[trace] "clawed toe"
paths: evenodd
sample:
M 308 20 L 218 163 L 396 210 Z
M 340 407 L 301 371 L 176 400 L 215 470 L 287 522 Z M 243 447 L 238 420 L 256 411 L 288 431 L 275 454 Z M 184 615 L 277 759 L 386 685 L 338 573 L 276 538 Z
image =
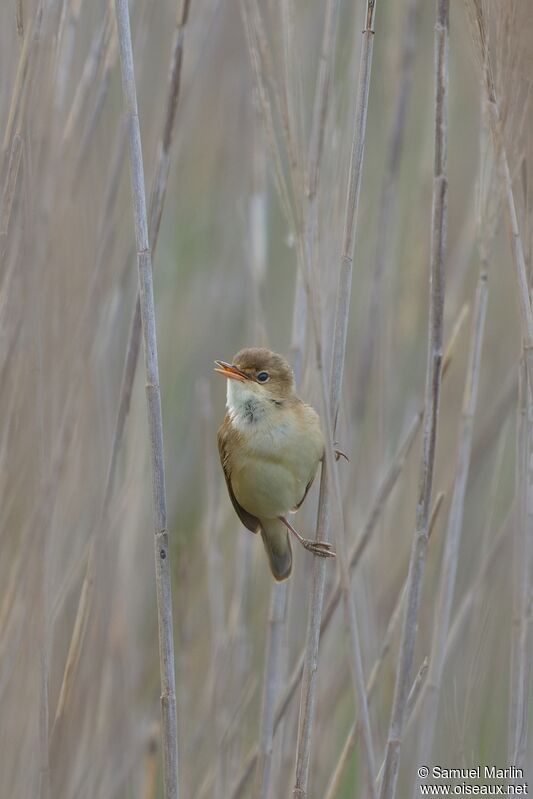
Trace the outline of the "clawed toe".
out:
M 343 458 L 348 462 L 349 462 L 349 458 L 346 453 L 338 448 L 338 443 L 339 442 L 335 441 L 333 443 L 335 459 L 337 462 L 341 457 Z
M 332 544 L 327 542 L 315 541 L 304 539 L 302 543 L 305 549 L 321 557 L 336 557 L 336 553 L 332 550 Z

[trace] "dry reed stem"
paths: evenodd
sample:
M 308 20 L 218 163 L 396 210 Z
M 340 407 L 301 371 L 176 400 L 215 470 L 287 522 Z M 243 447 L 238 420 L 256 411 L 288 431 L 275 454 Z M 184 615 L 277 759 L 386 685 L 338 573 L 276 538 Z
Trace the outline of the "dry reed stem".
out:
M 288 584 L 286 582 L 272 588 L 271 597 L 271 605 L 269 619 L 269 633 L 265 666 L 264 686 L 260 719 L 260 730 L 256 771 L 256 784 L 253 796 L 259 799 L 268 799 L 270 786 L 270 778 L 273 748 L 276 703 L 279 695 L 279 682 L 281 670 L 282 645 L 287 611 L 287 600 Z
M 104 18 L 94 38 L 85 62 L 81 78 L 79 82 L 65 122 L 62 134 L 62 147 L 68 146 L 79 124 L 83 109 L 87 102 L 88 94 L 93 86 L 104 51 L 106 43 L 114 34 L 111 12 L 111 0 L 110 1 Z
M 65 102 L 68 80 L 72 70 L 72 62 L 74 57 L 76 37 L 76 31 L 79 21 L 83 0 L 71 0 L 63 5 L 63 11 L 56 42 L 56 73 L 54 77 L 54 101 L 55 111 L 61 116 Z
M 533 417 L 524 360 L 520 366 L 516 453 L 517 459 L 516 468 L 518 520 L 515 525 L 513 547 L 514 594 L 513 599 L 513 619 L 511 641 L 510 686 L 508 748 L 509 762 L 520 768 L 526 767 L 526 757 L 528 730 L 529 684 L 531 669 L 531 518 L 531 459 L 532 425 Z
M 273 716 L 283 669 L 283 640 L 285 633 L 289 588 L 287 581 L 280 584 L 274 581 L 271 588 L 270 609 L 260 716 L 259 721 L 259 743 L 255 782 L 255 796 L 267 798 L 269 794 L 273 746 Z M 253 121 L 254 146 L 252 155 L 253 161 L 253 173 L 252 192 L 249 205 L 250 269 L 254 301 L 252 307 L 253 317 L 249 325 L 254 332 L 254 341 L 266 343 L 265 314 L 261 299 L 261 287 L 266 275 L 267 265 L 267 243 L 268 239 L 267 216 L 266 164 L 262 145 L 260 110 L 256 87 L 254 98 Z M 300 375 L 296 375 L 297 382 Z
M 23 145 L 21 135 L 15 134 L 12 139 L 7 169 L 7 173 L 5 179 L 0 210 L 0 309 L 3 301 L 2 297 L 4 285 L 10 283 L 4 271 L 4 261 L 6 256 L 9 228 L 13 204 L 17 183 L 22 154 Z
M 429 336 L 426 378 L 424 431 L 419 494 L 416 512 L 416 528 L 413 542 L 409 569 L 407 602 L 397 669 L 394 697 L 384 763 L 380 799 L 395 799 L 400 761 L 400 753 L 410 687 L 427 550 L 429 511 L 433 477 L 440 398 L 444 296 L 444 268 L 447 215 L 447 100 L 448 76 L 449 0 L 437 0 L 437 20 L 435 30 L 435 151 L 432 222 Z
M 446 644 L 450 625 L 464 514 L 464 506 L 471 459 L 474 419 L 477 403 L 482 349 L 488 298 L 488 276 L 485 262 L 481 263 L 473 315 L 473 328 L 464 391 L 454 488 L 442 561 L 434 622 L 429 671 L 423 708 L 424 728 L 419 744 L 417 764 L 431 763 L 432 748 L 436 729 L 440 691 L 442 682 Z M 417 782 L 416 791 L 421 783 Z
M 26 80 L 30 59 L 38 44 L 40 36 L 43 12 L 43 0 L 39 0 L 38 6 L 30 22 L 26 27 L 16 75 L 3 139 L 2 150 L 5 155 L 10 146 L 26 84 Z
M 303 185 L 303 167 L 297 145 L 302 139 L 299 123 L 301 119 L 301 89 L 297 42 L 295 34 L 294 11 L 294 0 L 282 0 L 281 5 L 282 34 L 283 42 L 284 90 L 282 97 L 284 112 L 286 119 L 288 155 L 294 191 Z M 298 103 L 297 109 L 294 104 Z
M 383 293 L 386 274 L 391 272 L 394 265 L 393 247 L 399 195 L 397 190 L 404 143 L 404 134 L 408 107 L 412 88 L 421 4 L 421 0 L 410 0 L 406 10 L 393 122 L 387 149 L 388 154 L 381 192 L 377 228 L 379 232 L 377 238 L 375 260 L 366 323 L 362 333 L 357 372 L 354 382 L 356 392 L 354 417 L 357 432 L 364 418 L 367 403 L 369 382 L 372 368 L 376 338 L 378 334 L 376 322 L 380 307 L 383 307 Z
M 253 340 L 262 346 L 267 343 L 265 313 L 262 301 L 262 291 L 267 271 L 268 227 L 267 228 L 268 202 L 266 165 L 266 157 L 263 141 L 260 114 L 257 100 L 254 96 L 254 109 L 252 123 L 252 134 L 253 142 L 251 190 L 248 205 L 248 222 L 250 258 L 248 262 L 250 275 L 253 298 L 250 308 L 249 328 L 253 336 Z
M 62 679 L 51 732 L 51 740 L 54 741 L 65 713 L 77 672 L 93 599 L 95 587 L 96 560 L 98 549 L 98 543 L 95 539 L 101 536 L 103 529 L 103 519 L 107 512 L 107 503 L 110 498 L 107 484 L 104 499 L 105 514 L 101 512 L 100 517 L 90 535 L 88 545 L 88 553 L 80 595 Z M 84 309 L 79 327 L 80 334 L 89 326 L 96 307 L 100 281 L 108 258 L 111 244 L 113 240 L 113 227 L 112 222 L 125 146 L 125 127 L 120 125 L 116 150 L 110 166 L 108 182 L 99 223 L 99 244 L 96 256 L 96 261 L 90 284 L 89 298 Z M 68 413 L 72 413 L 72 407 L 75 402 L 75 393 L 71 390 L 65 406 Z M 69 442 L 68 438 L 63 444 L 64 453 L 68 448 Z M 80 368 L 85 360 L 79 357 Z M 90 344 L 88 339 L 85 346 Z
M 337 23 L 339 11 L 339 0 L 328 0 L 325 11 L 323 31 L 315 90 L 306 175 L 306 190 L 307 206 L 305 210 L 305 230 L 303 234 L 303 248 L 305 256 L 305 274 L 300 262 L 296 279 L 296 300 L 302 309 L 300 317 L 293 316 L 293 323 L 291 349 L 294 358 L 300 368 L 305 344 L 308 296 L 313 268 L 314 245 L 318 222 L 318 187 L 331 85 L 331 75 L 336 39 Z
M 281 640 L 285 624 L 288 591 L 285 585 L 273 587 L 264 689 L 261 717 L 261 729 L 256 768 L 256 795 L 266 799 L 269 789 L 270 766 L 272 755 L 276 716 L 276 701 L 279 695 L 276 683 L 281 666 L 280 660 L 282 655 Z M 312 193 L 308 191 L 307 225 L 311 230 L 311 242 L 306 234 L 307 252 L 310 259 L 314 226 L 308 224 L 312 218 L 311 206 L 313 202 L 316 210 L 317 187 L 329 93 L 331 64 L 334 47 L 338 0 L 329 0 L 325 13 L 325 23 L 315 93 L 311 131 L 311 142 L 308 165 L 306 170 L 308 186 L 312 186 Z M 304 185 L 300 178 L 302 166 L 297 156 L 298 151 L 295 145 L 297 125 L 297 114 L 294 108 L 294 90 L 291 79 L 295 69 L 294 52 L 294 30 L 290 0 L 283 4 L 284 35 L 285 90 L 283 96 L 287 121 L 286 128 L 286 144 L 289 155 L 293 187 Z M 293 339 L 291 343 L 291 351 L 295 357 L 294 367 L 297 386 L 300 381 L 306 322 L 307 297 L 302 280 L 297 279 L 295 291 L 293 319 Z M 307 264 L 307 275 L 311 275 L 311 264 Z
M 72 171 L 72 179 L 71 184 L 73 192 L 80 185 L 83 171 L 89 161 L 87 155 L 103 111 L 109 90 L 111 79 L 116 63 L 118 52 L 118 45 L 115 25 L 111 24 L 109 32 L 109 36 L 106 43 L 102 72 L 88 121 L 84 124 L 75 165 Z M 143 22 L 139 28 L 142 37 L 146 36 L 147 25 Z M 138 49 L 143 49 L 143 42 Z
M 331 376 L 331 404 L 334 415 L 332 426 L 335 431 L 339 409 L 345 357 L 347 332 L 347 323 L 351 291 L 354 251 L 363 160 L 366 129 L 366 124 L 374 39 L 375 0 L 367 0 L 363 41 L 360 59 L 355 117 L 349 175 L 348 193 L 341 256 L 341 263 L 337 294 Z
M 482 69 L 483 86 L 489 110 L 489 120 L 495 154 L 500 170 L 507 224 L 510 238 L 519 302 L 523 352 L 529 389 L 529 404 L 533 393 L 533 318 L 526 263 L 516 207 L 511 172 L 504 142 L 499 101 L 495 88 L 483 6 L 479 0 L 474 0 L 467 8 L 472 22 L 474 46 Z M 523 547 L 523 555 L 514 606 L 515 622 L 512 646 L 511 669 L 511 686 L 509 714 L 509 756 L 513 758 L 512 762 L 516 763 L 523 752 L 527 738 L 527 720 L 528 705 L 524 684 L 529 678 L 531 656 L 528 651 L 530 634 L 528 619 L 530 615 L 530 601 L 527 597 L 529 582 L 531 578 L 528 548 L 527 543 Z M 529 480 L 527 456 L 519 456 L 523 442 L 519 440 L 516 445 L 519 464 L 518 472 L 522 487 L 519 493 L 527 495 Z M 521 523 L 517 527 L 526 530 L 528 521 L 527 512 L 521 514 Z M 528 392 L 523 386 L 524 405 L 528 404 L 526 397 Z M 530 537 L 526 534 L 525 543 Z
M 351 591 L 342 513 L 342 503 L 338 478 L 332 450 L 340 400 L 346 344 L 354 247 L 364 148 L 373 47 L 375 8 L 375 0 L 367 0 L 356 97 L 355 116 L 343 237 L 341 263 L 337 295 L 329 396 L 322 367 L 318 337 L 315 342 L 317 349 L 317 367 L 321 391 L 324 431 L 326 439 L 326 459 L 323 464 L 316 538 L 329 530 L 331 513 L 330 506 L 333 496 L 338 522 L 335 539 L 338 567 L 343 599 L 346 630 L 348 636 L 350 669 L 363 726 L 363 740 L 371 794 L 374 795 L 374 760 L 372 739 L 363 676 L 359 634 L 353 598 Z M 311 744 L 316 701 L 318 654 L 325 581 L 326 563 L 315 558 L 310 595 L 305 661 L 302 683 L 295 783 L 293 793 L 294 799 L 306 799 L 308 788 Z M 313 309 L 315 319 L 315 337 L 318 332 L 316 305 Z
M 24 34 L 24 21 L 23 0 L 16 0 L 16 21 L 17 33 L 21 38 Z
M 503 137 L 500 107 L 494 83 L 490 52 L 488 46 L 487 33 L 481 0 L 466 0 L 468 16 L 472 23 L 473 42 L 482 71 L 482 79 L 489 112 L 489 121 L 496 161 L 499 165 L 506 218 L 510 238 L 518 297 L 523 346 L 526 362 L 529 386 L 533 395 L 533 314 L 528 287 L 527 271 L 514 194 L 511 173 Z
M 262 65 L 260 41 L 265 41 L 261 36 L 261 17 L 256 3 L 252 0 L 241 0 L 241 12 L 256 89 L 256 94 L 263 122 L 266 137 L 272 157 L 274 168 L 274 177 L 278 194 L 286 220 L 293 231 L 297 230 L 297 226 L 294 208 L 290 200 L 290 195 L 282 164 L 280 149 L 275 130 L 274 117 L 272 106 L 264 78 L 265 61 L 268 65 L 268 59 L 263 58 Z
M 131 179 L 139 278 L 139 291 L 145 360 L 147 406 L 152 470 L 152 486 L 154 518 L 154 537 L 161 679 L 161 733 L 163 756 L 163 782 L 165 799 L 178 799 L 178 750 L 171 583 L 166 507 L 162 417 L 160 396 L 151 255 L 149 242 L 141 142 L 128 4 L 126 0 L 116 0 L 115 9 L 120 55 L 125 115 L 128 121 L 128 131 Z
M 485 580 L 490 569 L 499 555 L 509 533 L 513 516 L 514 509 L 512 506 L 498 532 L 484 556 L 481 560 L 478 571 L 468 590 L 461 599 L 452 624 L 449 630 L 446 646 L 444 666 L 451 654 L 456 651 L 458 640 L 471 610 L 480 594 Z M 417 722 L 423 703 L 427 683 L 425 683 L 417 698 L 407 719 L 406 730 L 410 729 Z
M 90 542 L 86 569 L 64 671 L 54 722 L 56 728 L 64 714 L 79 662 L 93 597 L 96 553 L 95 534 L 99 534 L 105 526 L 113 493 L 125 426 L 130 407 L 141 339 L 141 316 L 138 292 L 131 321 L 119 397 L 119 405 L 113 435 L 110 459 L 107 472 L 103 501 L 100 516 Z M 170 154 L 181 80 L 181 68 L 183 53 L 183 29 L 187 19 L 191 0 L 180 0 L 180 10 L 177 17 L 177 24 L 172 46 L 167 95 L 166 111 L 158 154 L 154 181 L 152 185 L 152 200 L 150 208 L 150 218 L 149 239 L 152 243 L 152 254 L 155 253 L 170 166 Z M 123 151 L 123 138 L 121 130 L 111 173 L 110 189 L 103 220 L 109 220 L 118 187 L 118 173 L 121 167 Z M 97 260 L 103 264 L 105 251 L 102 246 Z
M 290 582 L 285 581 L 281 583 L 273 583 L 271 591 L 270 609 L 263 686 L 263 691 L 260 717 L 258 755 L 256 769 L 256 785 L 254 795 L 263 799 L 268 799 L 269 794 L 273 747 L 275 712 L 276 704 L 280 691 L 280 683 L 284 666 L 283 661 L 284 652 L 283 641 L 286 629 L 287 612 Z
M 183 55 L 184 33 L 190 7 L 190 0 L 180 0 L 171 52 L 164 121 L 158 151 L 154 176 L 151 188 L 149 216 L 149 238 L 152 243 L 152 253 L 155 254 L 170 168 L 170 152 L 174 134 L 177 109 L 180 92 Z M 112 451 L 106 487 L 105 511 L 111 498 L 116 472 L 118 456 L 122 443 L 126 419 L 129 412 L 141 338 L 141 316 L 138 292 L 131 321 L 119 400 L 119 407 L 113 435 Z
M 396 632 L 405 604 L 407 584 L 407 579 L 401 589 L 389 620 L 379 653 L 372 667 L 366 686 L 367 699 L 370 703 L 378 683 L 379 674 L 391 647 L 393 637 Z M 360 723 L 356 717 L 344 743 L 342 750 L 327 787 L 324 799 L 334 799 L 340 788 L 342 779 L 350 756 L 354 749 L 360 729 Z M 411 689 L 408 707 L 412 706 L 422 686 L 421 678 L 422 672 L 425 678 L 427 670 L 427 658 L 423 664 Z M 430 540 L 445 496 L 441 491 L 437 496 L 431 515 L 429 526 L 429 534 Z

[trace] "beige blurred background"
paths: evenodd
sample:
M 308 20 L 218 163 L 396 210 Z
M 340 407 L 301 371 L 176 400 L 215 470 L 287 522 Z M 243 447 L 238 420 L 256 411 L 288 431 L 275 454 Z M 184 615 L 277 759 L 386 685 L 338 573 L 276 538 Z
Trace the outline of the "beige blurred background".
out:
M 147 427 L 141 355 L 105 525 L 101 516 L 137 278 L 128 166 L 113 6 L 102 0 L 9 0 L 0 6 L 0 158 L 0 797 L 110 797 L 162 797 L 159 739 L 159 675 Z M 183 34 L 183 63 L 166 199 L 153 263 L 172 564 L 181 797 L 229 799 L 258 738 L 272 581 L 260 543 L 240 526 L 226 495 L 215 434 L 224 414 L 225 386 L 212 372 L 214 358 L 228 360 L 243 346 L 264 344 L 302 362 L 300 394 L 320 407 L 311 326 L 295 339 L 292 321 L 298 263 L 297 243 L 278 191 L 273 143 L 265 129 L 239 3 L 193 0 Z M 517 582 L 521 559 L 530 557 L 531 520 L 521 513 L 516 424 L 521 336 L 515 276 L 502 199 L 502 182 L 485 122 L 483 85 L 466 8 L 461 1 L 451 7 L 449 98 L 449 213 L 446 267 L 445 346 L 462 319 L 442 391 L 433 495 L 444 492 L 429 546 L 414 670 L 430 652 L 435 603 L 454 481 L 476 285 L 482 257 L 488 268 L 489 295 L 452 619 L 464 614 L 445 664 L 433 760 L 439 766 L 508 765 L 514 623 L 526 631 L 522 662 L 530 668 L 530 617 L 521 615 Z M 423 401 L 427 342 L 434 124 L 433 3 L 378 3 L 344 380 L 337 439 L 351 461 L 339 465 L 348 546 L 358 541 L 383 479 Z M 313 278 L 320 304 L 324 364 L 329 362 L 365 4 L 341 0 L 320 176 Z M 416 434 L 352 580 L 366 677 L 371 674 L 406 575 L 415 521 L 421 442 Z M 531 268 L 531 11 L 525 1 L 487 7 L 490 49 L 527 268 Z M 296 99 L 295 145 L 300 165 L 306 162 L 324 13 L 322 2 L 263 2 L 258 5 L 272 62 L 262 60 L 264 85 L 275 112 L 273 134 L 286 180 L 291 169 L 279 107 L 286 90 Z M 166 110 L 169 59 L 180 3 L 132 0 L 130 6 L 146 183 L 149 198 Z M 322 638 L 309 797 L 323 799 L 354 718 L 354 702 L 340 608 Z M 312 556 L 297 547 L 283 638 L 281 690 L 305 643 Z M 395 625 L 369 706 L 377 764 L 381 763 L 388 730 L 402 620 Z M 275 734 L 270 797 L 292 796 L 300 694 L 298 688 Z M 405 75 L 401 60 L 406 41 L 412 44 L 413 68 L 389 226 L 382 228 L 383 184 L 390 171 L 391 137 Z M 398 796 L 412 796 L 423 719 L 416 717 L 404 736 Z M 359 741 L 347 761 L 335 796 L 368 796 Z M 377 310 L 368 320 L 379 242 L 388 247 Z M 318 486 L 295 519 L 305 536 L 314 533 Z M 77 653 L 70 649 L 81 598 L 87 605 Z M 293 208 L 305 207 L 305 182 L 300 174 L 290 198 Z M 361 383 L 361 367 L 370 335 L 375 344 L 369 371 Z M 532 766 L 525 708 L 523 764 Z M 336 564 L 328 562 L 326 591 L 336 583 Z M 417 6 L 419 15 L 406 33 L 407 8 Z M 253 774 L 238 795 L 255 797 Z M 295 24 L 287 33 L 284 7 Z

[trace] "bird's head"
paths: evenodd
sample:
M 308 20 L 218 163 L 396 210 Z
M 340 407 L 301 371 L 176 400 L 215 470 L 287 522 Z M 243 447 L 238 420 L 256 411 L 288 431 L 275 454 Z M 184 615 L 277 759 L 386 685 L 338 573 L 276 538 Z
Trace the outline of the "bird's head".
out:
M 293 372 L 287 361 L 280 355 L 265 348 L 247 348 L 240 351 L 235 355 L 231 364 L 221 361 L 215 361 L 216 365 L 215 371 L 228 379 L 228 392 L 243 398 L 255 396 L 259 400 L 268 400 L 280 403 L 294 395 L 294 377 Z

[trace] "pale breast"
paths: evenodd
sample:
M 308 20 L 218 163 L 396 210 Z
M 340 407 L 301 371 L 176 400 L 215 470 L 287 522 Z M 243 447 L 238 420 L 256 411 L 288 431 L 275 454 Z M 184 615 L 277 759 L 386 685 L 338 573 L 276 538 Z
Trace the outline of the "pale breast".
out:
M 323 452 L 323 441 L 317 415 L 307 406 L 299 406 L 300 413 L 295 413 L 289 408 L 273 408 L 273 413 L 247 429 L 239 428 L 241 445 L 238 456 L 232 458 L 231 471 L 232 488 L 239 503 L 247 510 L 258 517 L 269 518 L 284 515 L 297 506 L 305 495 L 306 487 L 314 477 Z

